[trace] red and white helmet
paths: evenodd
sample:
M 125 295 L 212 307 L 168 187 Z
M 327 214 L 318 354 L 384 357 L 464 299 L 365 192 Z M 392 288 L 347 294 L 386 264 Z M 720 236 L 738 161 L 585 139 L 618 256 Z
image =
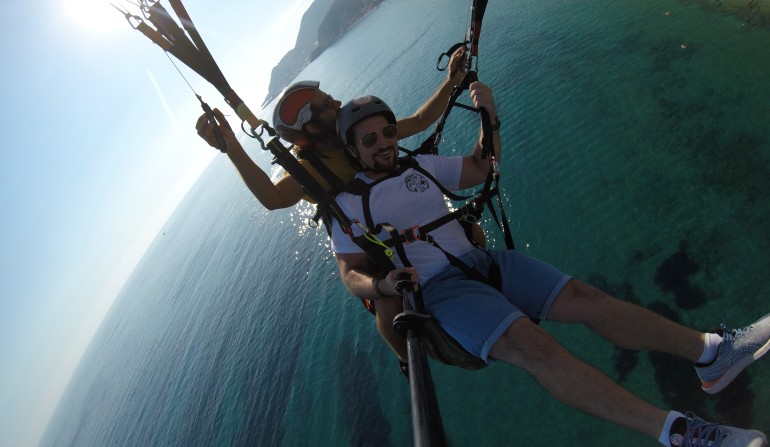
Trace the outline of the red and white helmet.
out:
M 307 136 L 302 127 L 312 119 L 312 113 L 310 107 L 310 103 L 318 90 L 320 83 L 316 81 L 301 81 L 293 84 L 286 88 L 282 93 L 275 107 L 273 115 L 273 124 L 280 137 L 287 141 L 301 146 L 309 143 Z

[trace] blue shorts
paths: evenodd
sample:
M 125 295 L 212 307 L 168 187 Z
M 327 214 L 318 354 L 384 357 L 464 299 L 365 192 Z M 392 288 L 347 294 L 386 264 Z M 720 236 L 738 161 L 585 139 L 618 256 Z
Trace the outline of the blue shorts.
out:
M 488 362 L 489 350 L 514 321 L 522 317 L 545 319 L 554 300 L 571 278 L 545 262 L 525 256 L 514 250 L 488 250 L 474 249 L 459 258 L 466 264 L 477 269 L 484 275 L 488 275 L 490 256 L 499 265 L 502 283 L 502 293 L 493 286 L 470 278 L 457 267 L 450 266 L 429 279 L 422 287 L 424 303 L 427 310 L 439 323 L 441 327 L 470 353 Z

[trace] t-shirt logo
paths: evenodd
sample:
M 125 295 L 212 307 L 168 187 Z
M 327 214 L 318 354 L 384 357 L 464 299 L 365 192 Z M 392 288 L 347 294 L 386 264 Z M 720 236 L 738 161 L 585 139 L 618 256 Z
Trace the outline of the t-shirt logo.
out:
M 408 189 L 412 192 L 417 192 L 421 193 L 427 190 L 430 186 L 428 181 L 425 177 L 418 173 L 413 173 L 405 176 L 405 184 Z

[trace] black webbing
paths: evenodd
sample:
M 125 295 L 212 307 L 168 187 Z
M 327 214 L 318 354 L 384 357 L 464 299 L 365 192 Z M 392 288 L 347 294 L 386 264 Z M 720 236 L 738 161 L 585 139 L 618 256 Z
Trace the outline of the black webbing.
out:
M 275 158 L 274 162 L 279 164 L 300 184 L 307 195 L 317 202 L 319 207 L 339 222 L 341 227 L 347 234 L 351 234 L 351 222 L 347 216 L 342 212 L 332 195 L 322 187 L 322 186 L 297 160 L 286 147 L 281 144 L 278 138 L 273 138 L 266 144 Z
M 300 155 L 300 158 L 307 160 L 320 175 L 328 182 L 332 192 L 339 192 L 344 188 L 345 184 L 337 175 L 333 173 L 321 159 L 321 156 L 312 148 L 309 150 L 303 150 Z

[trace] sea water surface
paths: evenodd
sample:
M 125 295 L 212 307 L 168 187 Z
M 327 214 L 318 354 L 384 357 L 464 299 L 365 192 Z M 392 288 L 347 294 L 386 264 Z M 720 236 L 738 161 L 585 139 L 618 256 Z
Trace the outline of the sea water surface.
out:
M 489 3 L 481 39 L 479 77 L 494 89 L 503 143 L 502 186 L 518 249 L 547 261 L 614 294 L 701 330 L 716 327 L 726 315 L 731 326 L 744 326 L 770 310 L 767 273 L 770 268 L 770 82 L 770 30 L 712 8 L 670 0 L 523 0 Z M 225 156 L 207 170 L 159 235 L 117 300 L 82 361 L 44 436 L 42 446 L 403 446 L 411 444 L 408 386 L 369 316 L 340 283 L 324 231 L 305 227 L 309 206 L 267 213 L 252 197 Z M 323 88 L 341 100 L 372 93 L 384 98 L 401 117 L 410 114 L 431 94 L 444 75 L 433 68 L 438 54 L 460 39 L 467 25 L 467 3 L 445 0 L 390 0 L 374 11 L 304 71 L 299 78 L 320 80 Z M 654 446 L 656 441 L 574 411 L 553 399 L 521 370 L 500 363 L 472 373 L 431 363 L 444 421 L 451 446 L 559 445 Z M 753 366 L 723 393 L 713 398 L 702 393 L 690 363 L 666 355 L 620 351 L 582 327 L 542 323 L 573 352 L 632 391 L 660 407 L 694 411 L 701 416 L 770 432 L 770 359 Z M 458 109 L 450 118 L 441 151 L 447 154 L 467 154 L 478 133 L 477 117 Z M 247 149 L 263 168 L 279 175 L 259 146 L 249 140 Z M 484 224 L 494 244 L 499 237 L 493 225 Z M 404 143 L 416 147 L 418 137 Z

